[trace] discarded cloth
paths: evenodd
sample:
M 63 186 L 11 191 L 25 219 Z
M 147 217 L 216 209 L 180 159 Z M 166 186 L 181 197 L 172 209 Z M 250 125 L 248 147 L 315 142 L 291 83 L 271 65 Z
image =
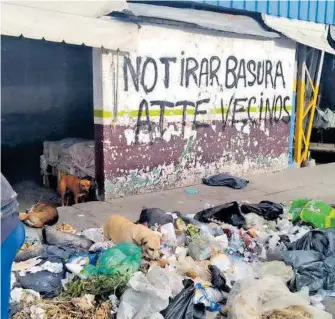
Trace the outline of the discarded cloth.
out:
M 147 224 L 149 228 L 154 226 L 157 225 L 164 225 L 168 223 L 173 223 L 173 217 L 171 214 L 167 214 L 166 212 L 161 209 L 157 208 L 143 208 L 141 212 L 140 217 L 138 222 L 141 224 Z
M 194 298 L 196 289 L 192 280 L 188 279 L 189 280 L 184 280 L 184 289 L 173 299 L 171 301 L 166 309 L 161 312 L 165 319 L 206 319 L 205 312 L 205 305 L 202 303 L 194 304 Z
M 304 221 L 304 222 L 312 225 L 316 228 L 335 228 L 335 209 L 330 205 L 320 200 L 312 200 L 308 201 L 307 199 L 297 199 L 291 203 L 290 213 L 292 214 L 292 221 L 296 222 L 300 220 Z
M 269 220 L 275 220 L 282 214 L 283 214 L 284 209 L 282 204 L 280 204 L 270 201 L 262 201 L 258 204 L 251 204 L 243 203 L 241 206 L 241 212 L 245 214 L 251 213 L 255 213 L 263 217 L 264 219 Z
M 217 220 L 240 228 L 244 225 L 245 219 L 241 212 L 240 206 L 238 202 L 234 201 L 234 202 L 227 203 L 222 205 L 215 206 L 201 211 L 197 213 L 194 218 L 199 221 L 203 223 L 208 223 L 213 220 Z
M 219 174 L 203 178 L 203 183 L 210 186 L 225 186 L 236 189 L 242 189 L 246 187 L 249 182 L 249 181 L 238 177 L 232 176 L 228 174 L 224 173 Z

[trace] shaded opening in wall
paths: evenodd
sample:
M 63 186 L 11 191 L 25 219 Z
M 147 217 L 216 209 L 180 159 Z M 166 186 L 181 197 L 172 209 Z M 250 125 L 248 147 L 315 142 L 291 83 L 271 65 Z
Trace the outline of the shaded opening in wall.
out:
M 1 168 L 2 172 L 18 193 L 21 208 L 25 209 L 39 199 L 58 200 L 55 191 L 43 186 L 43 180 L 41 172 L 41 156 L 44 151 L 43 145 L 45 141 L 58 141 L 68 137 L 89 140 L 94 143 L 92 53 L 91 48 L 30 39 L 1 36 L 1 43 Z

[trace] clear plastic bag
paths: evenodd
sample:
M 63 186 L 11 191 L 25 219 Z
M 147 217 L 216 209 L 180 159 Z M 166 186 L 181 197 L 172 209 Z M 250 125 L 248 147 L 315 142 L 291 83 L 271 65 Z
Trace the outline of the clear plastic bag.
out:
M 328 319 L 332 318 L 330 314 L 315 308 L 309 306 L 310 302 L 308 294 L 308 291 L 306 291 L 295 293 L 291 293 L 282 279 L 276 276 L 266 276 L 262 279 L 246 280 L 236 284 L 234 286 L 229 294 L 227 304 L 229 319 L 261 319 L 263 314 L 271 314 L 273 311 L 278 310 L 285 309 L 292 306 L 300 306 L 310 313 L 313 319 Z
M 128 284 L 129 287 L 122 296 L 117 316 L 118 319 L 140 319 L 149 317 L 158 313 L 166 308 L 169 303 L 169 298 L 172 293 L 170 288 L 168 275 L 159 267 L 152 267 L 149 271 L 147 276 L 140 272 L 137 272 L 133 275 Z

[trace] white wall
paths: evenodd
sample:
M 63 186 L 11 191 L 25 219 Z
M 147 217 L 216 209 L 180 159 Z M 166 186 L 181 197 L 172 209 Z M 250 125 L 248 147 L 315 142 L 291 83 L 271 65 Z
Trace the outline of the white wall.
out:
M 232 172 L 265 172 L 287 168 L 288 162 L 288 141 L 295 67 L 295 43 L 283 39 L 271 40 L 210 32 L 202 33 L 157 26 L 140 26 L 138 33 L 138 46 L 136 52 L 126 52 L 94 51 L 94 76 L 97 80 L 102 74 L 102 82 L 95 81 L 95 124 L 104 124 L 104 137 L 105 175 L 108 197 L 141 192 L 190 184 L 200 181 L 199 177 L 227 169 Z M 165 79 L 167 74 L 163 58 L 169 58 L 169 80 Z M 158 155 L 171 149 L 171 156 L 162 158 Z M 217 140 L 216 145 L 207 142 L 208 135 Z M 169 102 L 163 111 L 157 103 Z M 197 63 L 198 69 L 186 75 Z M 185 152 L 192 153 L 186 163 Z M 194 104 L 183 107 L 184 100 Z M 238 80 L 234 83 L 234 74 Z

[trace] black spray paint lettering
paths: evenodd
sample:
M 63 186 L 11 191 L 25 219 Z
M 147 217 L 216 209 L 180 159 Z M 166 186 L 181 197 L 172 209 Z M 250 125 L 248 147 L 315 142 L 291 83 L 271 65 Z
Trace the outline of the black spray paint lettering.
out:
M 141 84 L 145 92 L 145 93 L 149 93 L 153 91 L 156 85 L 158 77 L 158 71 L 156 61 L 152 58 L 148 57 L 145 61 L 143 65 L 141 77 Z M 145 82 L 147 72 L 148 72 L 151 70 L 147 71 L 148 67 L 151 64 L 153 68 L 154 69 L 152 69 L 154 77 L 153 82 L 149 88 L 147 85 Z
M 187 106 L 195 107 L 195 103 L 191 101 L 185 100 L 181 101 L 176 102 L 175 106 L 180 107 L 178 106 L 182 106 L 182 137 L 186 136 L 185 135 L 186 117 L 187 110 Z
M 254 105 L 259 111 L 259 122 L 269 120 L 271 124 L 279 122 L 281 120 L 287 124 L 290 122 L 290 115 L 287 104 L 290 100 L 289 96 L 282 97 L 281 95 L 275 96 L 264 100 L 263 93 L 261 93 L 258 104 L 255 96 L 248 98 L 244 97 L 238 98 L 233 94 L 230 99 L 228 105 L 228 109 L 226 109 L 222 98 L 221 100 L 222 128 L 224 130 L 229 122 L 232 126 L 236 123 L 241 122 L 245 124 L 249 122 L 255 126 L 257 123 L 256 118 L 251 115 L 251 109 Z M 211 103 L 210 102 L 210 98 L 198 100 L 197 101 L 183 100 L 175 102 L 160 100 L 154 100 L 149 102 L 143 98 L 139 106 L 138 115 L 135 132 L 135 142 L 139 142 L 139 134 L 141 130 L 149 133 L 150 142 L 153 142 L 153 129 L 157 125 L 150 120 L 149 106 L 159 106 L 160 110 L 160 115 L 158 129 L 160 134 L 160 138 L 162 138 L 164 133 L 164 118 L 166 108 L 173 108 L 175 107 L 182 108 L 182 129 L 181 134 L 183 138 L 185 134 L 186 119 L 188 107 L 194 109 L 194 114 L 192 126 L 193 131 L 203 127 L 209 127 L 208 123 L 198 121 L 198 115 L 208 114 L 206 109 L 199 110 L 199 106 Z M 236 119 L 237 114 L 244 114 L 244 117 Z M 277 112 L 277 108 L 279 112 L 278 117 L 276 116 Z M 283 112 L 287 115 L 282 116 Z
M 169 89 L 171 85 L 171 74 L 172 70 L 180 69 L 180 86 L 188 88 L 192 86 L 203 87 L 215 86 L 221 87 L 223 81 L 225 88 L 229 89 L 245 87 L 251 87 L 255 85 L 262 86 L 265 88 L 276 88 L 279 84 L 286 87 L 282 62 L 278 61 L 274 62 L 270 60 L 266 60 L 260 61 L 240 59 L 232 55 L 226 59 L 225 68 L 225 72 L 221 72 L 221 58 L 214 56 L 207 58 L 197 59 L 193 57 L 184 57 L 184 52 L 182 52 L 180 60 L 175 57 L 163 57 L 156 59 L 149 57 L 137 57 L 135 62 L 128 57 L 124 57 L 123 74 L 124 72 L 124 90 L 129 91 L 131 79 L 137 93 L 141 87 L 146 94 L 153 92 L 157 85 L 158 79 L 162 79 L 165 89 Z
M 149 132 L 150 142 L 153 142 L 152 129 L 152 124 L 150 120 L 149 109 L 148 103 L 144 98 L 140 103 L 138 112 L 138 116 L 136 125 L 135 134 L 135 143 L 138 143 L 139 141 L 139 135 L 140 131 L 143 127 Z M 145 112 L 145 120 L 142 121 L 142 117 L 143 109 Z
M 209 73 L 210 85 L 213 86 L 214 84 L 214 78 L 218 87 L 220 84 L 219 79 L 217 74 L 221 66 L 221 62 L 220 58 L 216 56 L 212 56 L 210 59 L 210 75 Z
M 283 69 L 281 61 L 277 61 L 274 66 L 272 61 L 269 60 L 257 62 L 253 60 L 249 60 L 247 63 L 244 59 L 239 60 L 234 56 L 229 56 L 226 61 L 225 84 L 226 88 L 229 89 L 241 87 L 253 86 L 256 82 L 259 85 L 264 85 L 265 88 L 271 87 L 275 89 L 277 85 L 277 81 L 281 80 L 284 89 L 286 85 L 284 77 Z
M 165 67 L 165 71 L 164 84 L 165 88 L 169 88 L 170 82 L 170 62 L 176 63 L 176 60 L 178 60 L 174 57 L 163 57 L 159 59 L 161 60 L 160 61 Z
M 137 57 L 136 60 L 136 72 L 135 70 L 132 63 L 131 64 L 131 59 L 125 55 L 124 60 L 123 70 L 124 74 L 124 85 L 125 89 L 123 90 L 127 91 L 129 90 L 128 75 L 127 69 L 128 70 L 129 70 L 135 89 L 138 93 L 139 89 L 139 84 L 140 70 L 142 58 L 141 57 Z
M 208 127 L 209 125 L 208 123 L 200 122 L 197 121 L 197 115 L 202 114 L 202 115 L 207 114 L 207 110 L 199 110 L 199 106 L 202 104 L 207 104 L 211 101 L 210 100 L 208 97 L 207 99 L 203 99 L 196 102 L 194 115 L 193 124 L 192 126 L 194 130 L 195 129 L 202 127 Z
M 174 103 L 172 102 L 160 100 L 155 100 L 157 101 L 151 101 L 150 104 L 152 106 L 156 106 L 156 105 L 160 107 L 160 114 L 159 125 L 159 129 L 161 137 L 162 139 L 164 132 L 164 119 L 165 111 L 166 107 L 171 108 L 175 107 L 174 106 Z
M 146 57 L 142 66 L 142 57 L 136 57 L 136 70 L 132 63 L 131 59 L 128 57 L 124 57 L 123 71 L 124 79 L 124 90 L 127 91 L 129 90 L 129 73 L 131 78 L 134 85 L 136 91 L 139 92 L 139 83 L 146 94 L 153 92 L 157 84 L 159 74 L 158 73 L 158 67 L 157 63 L 155 59 L 151 57 Z M 170 83 L 170 62 L 175 63 L 177 59 L 174 57 L 165 57 L 158 59 L 164 67 L 165 72 L 164 83 L 165 87 L 169 89 Z M 148 77 L 151 75 L 153 78 L 152 83 L 148 83 Z

